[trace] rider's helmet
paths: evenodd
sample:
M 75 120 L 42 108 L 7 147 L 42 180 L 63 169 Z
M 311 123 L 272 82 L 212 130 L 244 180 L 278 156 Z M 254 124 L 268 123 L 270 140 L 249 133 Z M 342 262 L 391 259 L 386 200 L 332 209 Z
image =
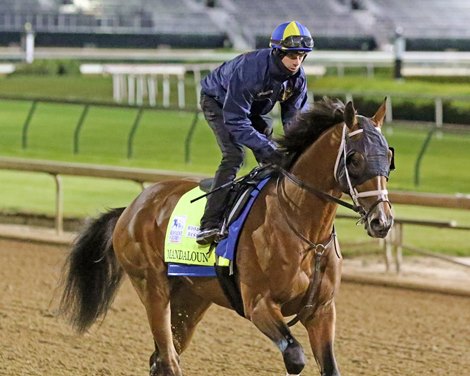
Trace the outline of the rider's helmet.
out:
M 270 47 L 285 52 L 303 51 L 307 53 L 313 50 L 314 43 L 310 32 L 305 26 L 296 21 L 292 21 L 281 24 L 275 28 L 271 36 L 270 43 Z

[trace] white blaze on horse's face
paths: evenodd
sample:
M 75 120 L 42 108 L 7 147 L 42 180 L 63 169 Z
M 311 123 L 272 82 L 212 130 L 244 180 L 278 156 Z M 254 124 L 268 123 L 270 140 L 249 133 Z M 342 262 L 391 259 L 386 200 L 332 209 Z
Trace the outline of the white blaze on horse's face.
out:
M 362 191 L 374 195 L 367 197 L 359 197 L 358 199 L 359 203 L 364 209 L 367 214 L 365 218 L 364 226 L 369 236 L 377 238 L 385 238 L 393 224 L 394 218 L 393 211 L 388 198 L 386 186 L 388 180 L 383 176 L 377 176 L 356 187 L 356 188 L 360 195 Z

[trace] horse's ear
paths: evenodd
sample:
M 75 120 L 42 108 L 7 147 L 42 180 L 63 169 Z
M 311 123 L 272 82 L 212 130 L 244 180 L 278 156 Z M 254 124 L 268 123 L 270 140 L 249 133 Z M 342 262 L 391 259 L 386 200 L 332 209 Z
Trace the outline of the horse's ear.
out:
M 346 104 L 344 112 L 344 120 L 349 129 L 353 129 L 352 128 L 356 123 L 356 112 L 354 107 L 352 101 L 350 101 Z
M 387 97 L 385 97 L 383 102 L 377 111 L 372 118 L 372 119 L 377 126 L 377 127 L 381 128 L 384 122 L 384 120 L 386 112 L 386 103 Z

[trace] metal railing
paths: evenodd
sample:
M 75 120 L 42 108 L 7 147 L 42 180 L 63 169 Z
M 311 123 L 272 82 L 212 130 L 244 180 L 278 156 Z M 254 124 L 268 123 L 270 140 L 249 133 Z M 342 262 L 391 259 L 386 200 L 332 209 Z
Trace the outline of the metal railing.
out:
M 190 163 L 191 159 L 191 144 L 194 131 L 199 119 L 200 111 L 197 109 L 187 109 L 177 108 L 170 106 L 166 107 L 152 106 L 140 106 L 120 104 L 109 102 L 46 99 L 40 99 L 9 96 L 0 96 L 0 99 L 4 100 L 21 101 L 30 101 L 31 104 L 22 127 L 22 137 L 21 144 L 23 149 L 27 149 L 29 145 L 29 133 L 30 125 L 35 114 L 39 103 L 58 104 L 62 104 L 82 106 L 82 110 L 73 131 L 73 154 L 79 154 L 80 150 L 80 137 L 83 126 L 90 109 L 95 106 L 102 107 L 136 109 L 136 115 L 133 120 L 132 125 L 127 137 L 127 150 L 126 155 L 129 160 L 134 156 L 134 141 L 136 133 L 140 125 L 141 119 L 144 111 L 181 111 L 194 114 L 189 125 L 188 131 L 185 137 L 185 146 L 184 159 L 185 163 Z
M 61 176 L 63 175 L 127 180 L 137 182 L 142 188 L 144 183 L 172 179 L 190 178 L 199 180 L 208 176 L 186 172 L 186 173 L 164 170 L 148 169 L 126 168 L 120 167 L 58 162 L 35 160 L 30 160 L 15 158 L 6 158 L 4 157 L 0 159 L 0 169 L 44 173 L 51 175 L 55 183 L 55 228 L 57 234 L 62 234 L 63 230 L 63 188 Z

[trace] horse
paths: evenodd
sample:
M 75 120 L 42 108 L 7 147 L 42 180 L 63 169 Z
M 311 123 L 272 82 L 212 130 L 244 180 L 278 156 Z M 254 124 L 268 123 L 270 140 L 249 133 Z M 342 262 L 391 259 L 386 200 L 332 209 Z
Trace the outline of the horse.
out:
M 235 278 L 242 300 L 242 314 L 276 345 L 280 352 L 288 375 L 300 375 L 306 362 L 303 348 L 290 331 L 286 318 L 295 315 L 293 322 L 301 322 L 308 334 L 310 345 L 321 375 L 330 376 L 340 375 L 334 352 L 335 323 L 336 319 L 335 297 L 340 285 L 342 258 L 334 229 L 334 221 L 338 205 L 344 205 L 358 212 L 369 236 L 384 239 L 393 223 L 393 213 L 386 188 L 393 156 L 381 131 L 385 113 L 385 100 L 371 118 L 357 114 L 351 101 L 344 105 L 339 99 L 325 98 L 315 102 L 309 111 L 300 115 L 296 123 L 277 140 L 279 147 L 290 157 L 285 165 L 279 166 L 273 176 L 260 192 L 240 233 L 234 265 Z M 155 346 L 149 362 L 151 376 L 183 376 L 179 357 L 188 346 L 197 325 L 211 304 L 233 309 L 216 277 L 169 277 L 163 255 L 164 239 L 170 216 L 180 197 L 199 183 L 195 180 L 182 179 L 158 182 L 144 189 L 128 207 L 112 209 L 94 219 L 77 237 L 63 269 L 64 285 L 59 310 L 67 317 L 78 332 L 84 332 L 96 321 L 104 317 L 114 298 L 124 274 L 128 276 L 146 310 Z M 343 193 L 348 194 L 353 202 L 340 200 Z

